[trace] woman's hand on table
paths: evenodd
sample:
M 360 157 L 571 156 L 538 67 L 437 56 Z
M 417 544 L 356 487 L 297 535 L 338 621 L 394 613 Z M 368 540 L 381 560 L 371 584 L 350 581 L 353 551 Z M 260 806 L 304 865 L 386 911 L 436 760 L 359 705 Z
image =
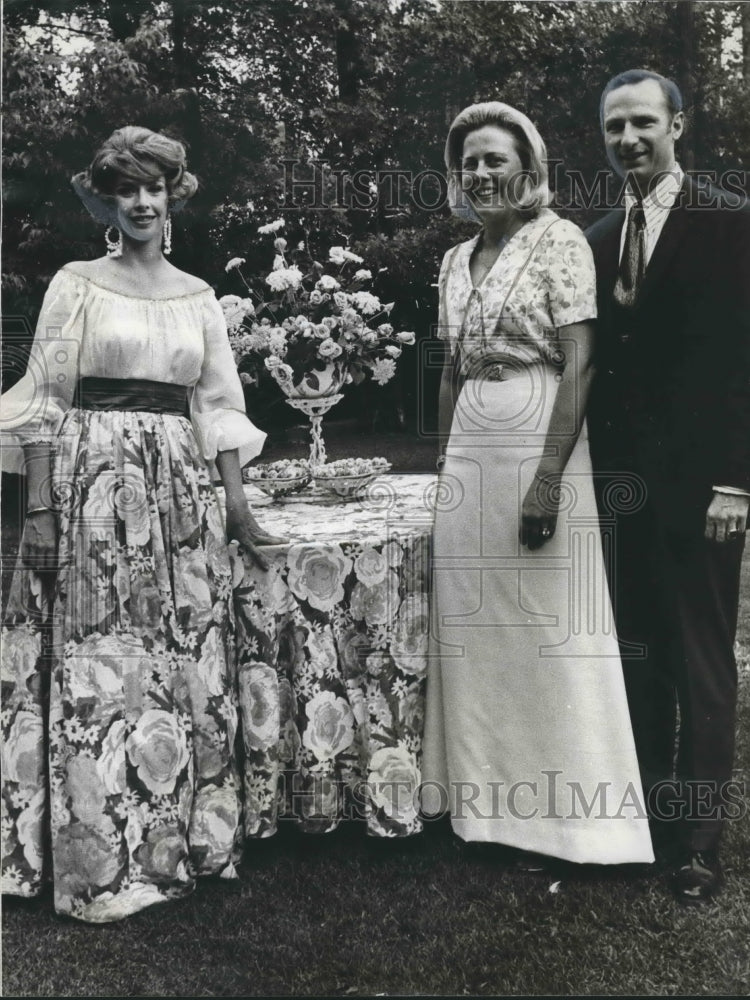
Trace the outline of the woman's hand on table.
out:
M 527 492 L 522 505 L 519 534 L 520 542 L 531 550 L 539 549 L 555 535 L 560 497 L 561 472 L 537 472 Z
M 55 513 L 48 509 L 38 509 L 31 512 L 27 515 L 24 525 L 21 543 L 21 554 L 24 565 L 29 568 L 41 572 L 47 572 L 56 568 L 57 546 L 57 519 Z
M 265 570 L 269 569 L 269 562 L 260 549 L 265 546 L 287 544 L 289 539 L 281 536 L 276 536 L 268 532 L 259 525 L 246 503 L 243 508 L 242 504 L 235 507 L 227 506 L 226 517 L 226 527 L 228 541 L 236 540 L 240 546 L 261 569 Z

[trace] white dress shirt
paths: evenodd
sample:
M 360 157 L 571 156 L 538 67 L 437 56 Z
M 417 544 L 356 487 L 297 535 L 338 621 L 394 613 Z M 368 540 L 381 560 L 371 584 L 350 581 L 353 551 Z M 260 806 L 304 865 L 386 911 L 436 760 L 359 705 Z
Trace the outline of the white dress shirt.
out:
M 645 230 L 644 247 L 647 266 L 670 211 L 674 205 L 683 182 L 684 174 L 680 166 L 676 165 L 675 171 L 663 175 L 655 186 L 643 199 Z M 625 217 L 621 235 L 620 258 L 624 248 L 625 236 L 629 214 L 637 199 L 628 185 L 624 195 Z

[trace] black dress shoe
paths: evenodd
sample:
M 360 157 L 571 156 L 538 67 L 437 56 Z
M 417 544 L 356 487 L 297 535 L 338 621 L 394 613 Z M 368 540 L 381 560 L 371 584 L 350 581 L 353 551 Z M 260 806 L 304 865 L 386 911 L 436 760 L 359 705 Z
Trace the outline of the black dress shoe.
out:
M 683 856 L 681 863 L 672 873 L 672 888 L 676 899 L 681 903 L 687 905 L 699 905 L 709 901 L 716 895 L 724 879 L 717 851 L 693 851 Z
M 545 873 L 549 871 L 552 860 L 550 857 L 538 853 L 519 850 L 513 861 L 513 867 L 517 872 L 532 873 Z

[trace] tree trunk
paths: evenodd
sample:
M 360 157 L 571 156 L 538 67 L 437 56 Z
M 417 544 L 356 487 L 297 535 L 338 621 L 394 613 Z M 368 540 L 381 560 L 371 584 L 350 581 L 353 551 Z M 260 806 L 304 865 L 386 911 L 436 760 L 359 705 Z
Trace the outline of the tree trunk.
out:
M 175 79 L 178 86 L 175 95 L 181 97 L 182 109 L 183 134 L 188 150 L 188 164 L 190 171 L 201 175 L 204 161 L 204 144 L 201 116 L 200 97 L 194 83 L 194 76 L 189 63 L 189 54 L 184 43 L 188 18 L 188 0 L 172 0 L 171 34 Z M 210 242 L 209 236 L 210 225 L 205 212 L 199 209 L 192 221 L 192 257 L 199 275 L 207 273 Z
M 677 5 L 677 17 L 680 48 L 679 53 L 679 80 L 682 91 L 688 126 L 683 142 L 683 166 L 687 171 L 695 169 L 695 151 L 698 146 L 700 111 L 696 104 L 696 50 L 695 37 L 697 4 L 692 0 L 680 0 Z
M 353 0 L 335 0 L 335 8 L 339 16 L 339 21 L 336 31 L 336 54 L 339 96 L 342 101 L 349 104 L 356 104 L 359 88 L 359 80 L 361 67 L 358 41 L 355 28 L 352 19 Z

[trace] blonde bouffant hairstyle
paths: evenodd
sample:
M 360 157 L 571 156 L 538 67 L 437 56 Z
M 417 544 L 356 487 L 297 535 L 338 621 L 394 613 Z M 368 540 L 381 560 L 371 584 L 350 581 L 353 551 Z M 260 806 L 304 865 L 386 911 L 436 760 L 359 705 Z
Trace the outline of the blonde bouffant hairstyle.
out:
M 110 223 L 113 206 L 113 194 L 118 179 L 124 175 L 144 183 L 164 175 L 171 209 L 178 210 L 197 191 L 198 183 L 197 178 L 186 170 L 186 149 L 181 142 L 143 127 L 127 126 L 115 131 L 98 149 L 89 168 L 72 177 L 73 187 L 91 214 L 101 221 Z
M 549 185 L 546 147 L 537 129 L 526 115 L 509 105 L 501 102 L 493 101 L 471 105 L 461 111 L 451 124 L 445 147 L 445 162 L 448 173 L 448 194 L 451 211 L 460 217 L 479 221 L 461 184 L 461 161 L 465 139 L 469 133 L 488 125 L 492 125 L 507 131 L 514 137 L 523 172 L 512 185 L 513 205 L 524 219 L 535 217 L 551 200 Z

